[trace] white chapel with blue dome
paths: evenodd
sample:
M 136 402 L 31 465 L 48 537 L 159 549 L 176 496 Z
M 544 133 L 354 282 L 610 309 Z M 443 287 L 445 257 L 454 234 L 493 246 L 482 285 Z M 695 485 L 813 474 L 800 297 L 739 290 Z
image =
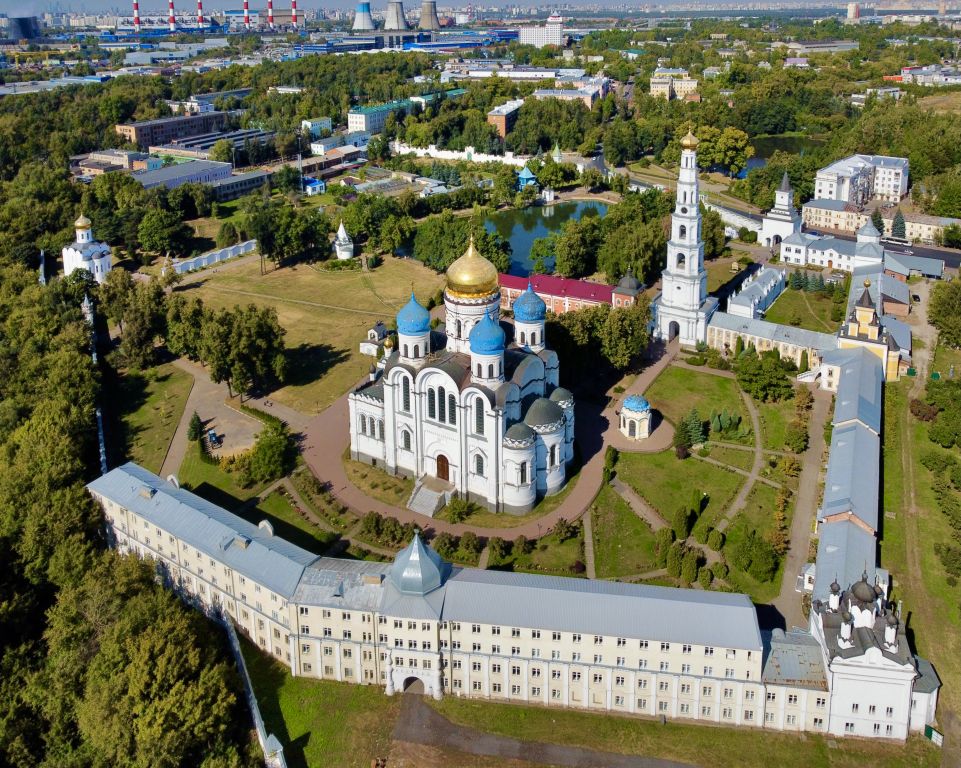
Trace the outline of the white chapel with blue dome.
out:
M 465 254 L 449 266 L 444 297 L 446 316 L 444 325 L 431 330 L 430 314 L 413 295 L 396 316 L 397 336 L 385 343 L 386 364 L 349 395 L 351 458 L 382 468 L 389 473 L 437 480 L 447 488 L 494 511 L 519 514 L 529 511 L 540 497 L 556 493 L 565 485 L 567 465 L 573 459 L 574 401 L 572 394 L 558 385 L 558 355 L 547 347 L 545 335 L 546 305 L 530 287 L 513 303 L 514 328 L 500 321 L 500 294 L 497 269 L 475 249 L 472 239 Z

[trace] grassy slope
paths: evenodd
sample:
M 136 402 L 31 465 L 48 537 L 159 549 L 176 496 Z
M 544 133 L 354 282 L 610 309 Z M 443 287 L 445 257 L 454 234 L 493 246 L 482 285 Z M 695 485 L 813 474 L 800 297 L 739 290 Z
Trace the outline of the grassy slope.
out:
M 635 514 L 626 501 L 608 486 L 603 486 L 592 508 L 592 519 L 596 572 L 597 578 L 613 578 L 634 575 L 654 569 L 654 535 L 649 525 Z
M 120 408 L 127 458 L 136 462 L 152 472 L 159 473 L 184 410 L 193 382 L 193 376 L 170 364 L 164 364 L 144 372 L 129 372 L 120 377 L 117 398 Z
M 670 421 L 676 425 L 692 408 L 697 408 L 699 415 L 706 421 L 712 410 L 719 412 L 723 409 L 741 415 L 743 423 L 749 423 L 735 380 L 699 371 L 670 366 L 661 373 L 645 393 L 645 398 Z
M 380 687 L 291 677 L 287 667 L 243 640 L 244 653 L 267 730 L 277 735 L 284 747 L 284 754 L 290 768 L 313 768 L 321 766 L 344 768 L 369 768 L 372 758 L 388 755 L 392 729 L 400 707 L 400 697 L 388 698 Z
M 830 749 L 826 739 L 812 734 L 798 736 L 752 729 L 725 728 L 672 722 L 662 725 L 657 721 L 567 710 L 528 707 L 447 697 L 433 706 L 454 722 L 503 735 L 526 740 L 558 743 L 634 755 L 653 756 L 717 768 L 771 768 L 775 766 L 792 766 L 844 768 L 901 768 L 905 766 L 937 766 L 940 758 L 939 751 L 919 737 L 912 738 L 905 747 L 884 743 L 872 743 L 865 740 L 845 740 L 839 748 Z

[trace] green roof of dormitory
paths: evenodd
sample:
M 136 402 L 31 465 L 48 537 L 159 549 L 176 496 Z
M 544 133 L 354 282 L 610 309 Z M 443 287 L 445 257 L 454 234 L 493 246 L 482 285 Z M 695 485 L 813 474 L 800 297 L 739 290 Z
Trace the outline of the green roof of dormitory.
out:
M 375 114 L 379 112 L 388 111 L 403 108 L 409 108 L 413 103 L 413 98 L 419 98 L 431 102 L 440 96 L 447 97 L 457 97 L 466 93 L 466 89 L 460 88 L 437 93 L 431 93 L 400 100 L 391 101 L 383 104 L 352 107 L 348 112 L 356 114 Z

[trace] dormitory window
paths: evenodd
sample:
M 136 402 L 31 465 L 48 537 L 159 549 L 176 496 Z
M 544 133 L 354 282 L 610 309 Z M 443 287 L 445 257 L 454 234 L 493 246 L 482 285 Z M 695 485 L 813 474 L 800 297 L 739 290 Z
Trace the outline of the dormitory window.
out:
M 410 402 L 410 381 L 406 377 L 402 379 L 402 410 L 409 413 L 411 409 Z
M 484 399 L 478 396 L 475 400 L 475 432 L 479 435 L 484 435 Z
M 480 455 L 475 456 L 475 472 L 478 476 L 483 477 L 484 475 L 484 458 Z

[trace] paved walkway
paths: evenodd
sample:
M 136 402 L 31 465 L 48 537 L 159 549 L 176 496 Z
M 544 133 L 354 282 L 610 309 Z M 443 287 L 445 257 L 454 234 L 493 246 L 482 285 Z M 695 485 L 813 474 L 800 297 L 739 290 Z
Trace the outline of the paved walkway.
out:
M 589 509 L 583 517 L 583 531 L 586 573 L 587 578 L 592 579 L 596 578 L 595 558 L 593 538 L 592 521 L 592 514 Z
M 418 694 L 405 694 L 393 733 L 393 740 L 436 746 L 468 754 L 526 761 L 538 764 L 574 768 L 686 768 L 689 764 L 655 758 L 604 752 L 578 747 L 521 740 L 492 734 L 452 723 L 437 712 Z
M 808 551 L 816 514 L 819 486 L 819 479 L 825 450 L 824 427 L 830 417 L 832 394 L 819 388 L 813 389 L 814 399 L 808 421 L 809 443 L 807 450 L 801 455 L 801 468 L 789 539 L 789 549 L 785 559 L 780 592 L 773 602 L 784 619 L 786 628 L 807 626 L 801 607 L 801 596 L 796 590 L 796 581 L 802 566 L 808 562 Z
M 662 516 L 629 486 L 615 477 L 611 481 L 610 485 L 629 505 L 636 515 L 645 521 L 655 533 L 660 529 L 669 526 Z
M 482 537 L 523 535 L 530 539 L 538 538 L 550 529 L 561 518 L 571 521 L 580 519 L 589 508 L 601 486 L 605 446 L 618 434 L 616 413 L 618 401 L 611 402 L 606 408 L 588 401 L 578 401 L 575 435 L 584 462 L 576 483 L 562 503 L 549 514 L 510 529 L 474 526 L 468 523 L 455 524 L 384 503 L 365 494 L 348 480 L 342 461 L 344 451 L 349 443 L 348 398 L 346 393 L 326 409 L 306 422 L 303 451 L 304 460 L 320 481 L 330 483 L 331 491 L 340 502 L 361 514 L 370 511 L 418 525 L 424 530 L 437 534 L 445 531 L 457 536 L 469 530 Z M 675 343 L 664 349 L 657 349 L 646 367 L 621 397 L 643 392 L 676 355 L 678 347 Z
M 179 473 L 188 448 L 187 434 L 190 419 L 196 411 L 204 423 L 205 429 L 214 429 L 223 444 L 214 451 L 215 455 L 230 455 L 251 448 L 262 426 L 260 421 L 226 404 L 228 393 L 226 384 L 218 384 L 211 381 L 207 370 L 198 364 L 182 358 L 174 361 L 174 365 L 192 375 L 194 382 L 181 418 L 161 469 L 161 477 Z

